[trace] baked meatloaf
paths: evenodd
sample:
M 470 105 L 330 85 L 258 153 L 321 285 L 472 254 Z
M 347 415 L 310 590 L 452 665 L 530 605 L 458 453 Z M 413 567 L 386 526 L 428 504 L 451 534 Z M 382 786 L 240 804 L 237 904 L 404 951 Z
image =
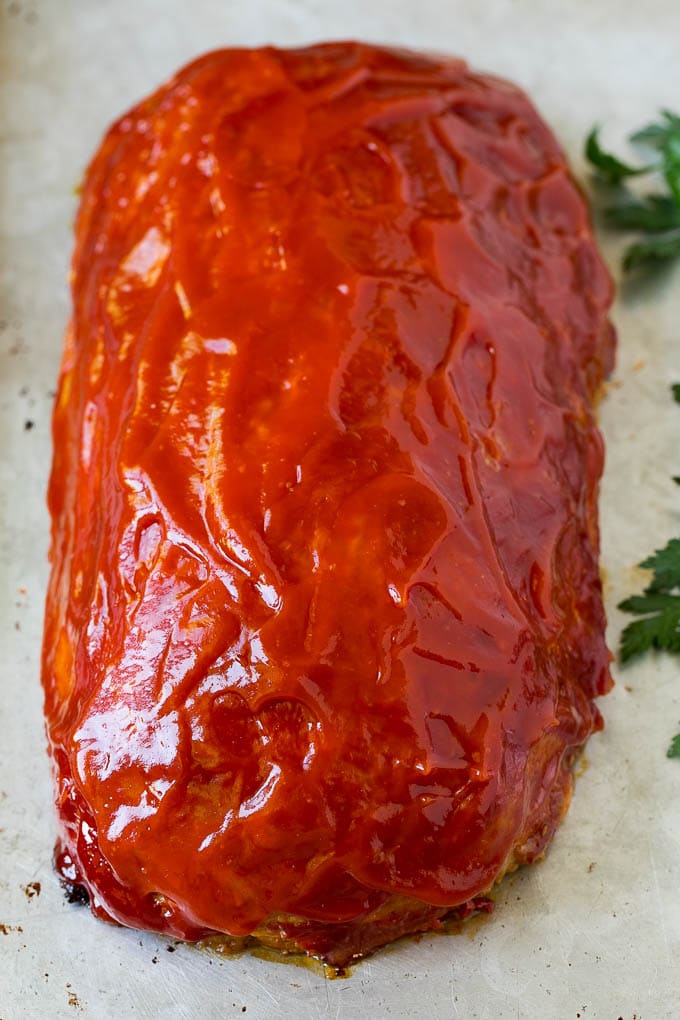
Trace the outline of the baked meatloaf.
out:
M 610 687 L 598 561 L 597 489 L 604 455 L 592 403 L 614 357 L 610 281 L 593 241 L 587 208 L 556 141 L 522 91 L 450 59 L 348 42 L 294 50 L 222 49 L 191 64 L 111 127 L 85 176 L 72 271 L 73 306 L 54 417 L 54 461 L 48 497 L 54 524 L 42 670 L 60 828 L 56 859 L 63 879 L 86 890 L 97 916 L 193 941 L 217 934 L 303 951 L 339 966 L 402 934 L 436 928 L 444 915 L 468 913 L 507 871 L 542 855 L 567 807 L 575 757 L 602 720 L 593 700 Z

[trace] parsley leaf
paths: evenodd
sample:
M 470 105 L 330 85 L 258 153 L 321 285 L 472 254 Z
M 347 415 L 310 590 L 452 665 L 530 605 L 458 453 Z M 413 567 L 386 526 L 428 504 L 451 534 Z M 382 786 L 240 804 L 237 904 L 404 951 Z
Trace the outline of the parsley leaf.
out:
M 633 230 L 640 230 L 651 233 L 666 231 L 671 227 L 680 227 L 680 208 L 671 196 L 663 194 L 651 194 L 640 200 L 632 199 L 604 208 L 604 221 L 609 225 L 620 229 Z
M 663 149 L 663 173 L 671 193 L 676 204 L 680 207 L 680 133 L 669 139 Z
M 657 263 L 680 257 L 680 116 L 667 110 L 662 110 L 658 121 L 647 125 L 630 136 L 634 143 L 644 145 L 658 153 L 656 162 L 640 167 L 634 167 L 602 149 L 599 142 L 597 127 L 593 129 L 586 140 L 585 154 L 602 180 L 618 189 L 615 202 L 604 209 L 604 219 L 609 226 L 623 230 L 639 231 L 644 235 L 626 249 L 622 266 L 627 271 L 642 265 Z M 667 192 L 653 192 L 642 197 L 635 197 L 624 185 L 629 177 L 656 172 L 665 184 Z
M 680 757 L 680 732 L 673 737 L 670 745 L 667 752 L 667 758 L 673 758 Z
M 644 264 L 668 260 L 680 256 L 680 230 L 633 243 L 625 252 L 623 263 L 623 269 L 628 270 Z M 678 183 L 680 188 L 680 176 Z
M 649 167 L 634 168 L 623 162 L 613 155 L 604 151 L 599 144 L 599 127 L 594 127 L 587 138 L 585 148 L 585 156 L 607 183 L 615 185 L 625 178 L 648 172 Z
M 680 596 L 667 596 L 661 601 L 664 607 L 660 612 L 634 621 L 626 626 L 621 634 L 620 653 L 621 662 L 625 663 L 643 653 L 652 649 L 680 652 Z M 627 600 L 618 607 L 626 611 L 641 613 L 642 609 L 626 609 Z M 650 612 L 649 608 L 643 611 Z
M 664 592 L 669 593 L 680 586 L 680 538 L 672 538 L 663 549 L 657 551 L 640 564 L 641 568 L 653 570 L 655 577 L 645 592 Z
M 620 657 L 623 663 L 652 648 L 680 653 L 680 538 L 670 539 L 667 545 L 642 562 L 639 566 L 653 571 L 653 579 L 641 595 L 632 596 L 619 604 L 619 608 L 625 612 L 643 617 L 632 622 L 625 627 L 621 636 Z
M 680 134 L 680 117 L 665 109 L 661 114 L 661 122 L 648 125 L 632 134 L 629 139 L 635 143 L 646 144 L 655 148 L 663 148 L 670 138 Z

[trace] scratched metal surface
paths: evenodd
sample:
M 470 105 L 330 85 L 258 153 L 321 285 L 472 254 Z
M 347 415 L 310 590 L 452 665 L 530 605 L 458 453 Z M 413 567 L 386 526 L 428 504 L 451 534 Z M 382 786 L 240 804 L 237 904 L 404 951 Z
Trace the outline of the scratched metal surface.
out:
M 680 765 L 663 757 L 669 739 L 680 723 L 680 676 L 667 656 L 619 673 L 619 685 L 603 706 L 608 729 L 592 741 L 570 813 L 546 861 L 505 884 L 494 919 L 462 935 L 402 943 L 362 964 L 350 979 L 329 982 L 313 972 L 249 957 L 222 960 L 183 946 L 171 954 L 164 940 L 95 922 L 87 911 L 66 905 L 49 867 L 54 826 L 37 680 L 48 527 L 43 497 L 50 455 L 49 414 L 67 304 L 66 276 L 78 176 L 108 122 L 192 56 L 220 44 L 298 43 L 326 37 L 355 36 L 456 52 L 480 67 L 508 75 L 528 88 L 581 170 L 580 143 L 593 120 L 604 122 L 616 142 L 663 104 L 678 107 L 680 92 L 680 5 L 654 0 L 628 7 L 609 0 L 582 0 L 561 6 L 545 0 L 487 0 L 483 5 L 457 0 L 349 0 L 336 4 L 297 0 L 239 3 L 222 0 L 0 0 L 0 897 L 0 1018 L 219 1017 L 277 1018 L 362 1017 L 558 1018 L 662 1020 L 680 1015 Z M 609 455 L 602 497 L 603 549 L 612 644 L 623 622 L 614 605 L 641 582 L 633 565 L 680 528 L 679 503 L 668 476 L 680 472 L 680 411 L 668 400 L 668 382 L 680 377 L 680 266 L 648 291 L 620 299 L 615 310 L 621 341 L 616 381 L 601 411 Z M 605 238 L 605 255 L 616 265 L 621 245 Z

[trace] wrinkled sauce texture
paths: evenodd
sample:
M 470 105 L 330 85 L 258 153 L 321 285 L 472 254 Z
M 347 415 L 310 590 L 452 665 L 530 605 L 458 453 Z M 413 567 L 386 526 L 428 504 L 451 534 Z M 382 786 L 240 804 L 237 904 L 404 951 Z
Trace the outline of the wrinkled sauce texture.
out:
M 594 247 L 586 206 L 555 140 L 521 91 L 454 61 L 350 43 L 296 50 L 225 50 L 201 58 L 111 127 L 87 172 L 77 224 L 71 317 L 54 420 L 55 457 L 48 499 L 54 521 L 43 672 L 61 826 L 58 863 L 65 878 L 85 885 L 98 915 L 193 940 L 215 931 L 245 936 L 274 915 L 304 920 L 308 950 L 319 950 L 329 926 L 357 924 L 398 894 L 435 906 L 433 917 L 486 891 L 505 870 L 542 853 L 569 802 L 573 755 L 602 720 L 592 700 L 610 687 L 598 565 L 597 488 L 603 454 L 591 404 L 613 357 L 610 280 Z

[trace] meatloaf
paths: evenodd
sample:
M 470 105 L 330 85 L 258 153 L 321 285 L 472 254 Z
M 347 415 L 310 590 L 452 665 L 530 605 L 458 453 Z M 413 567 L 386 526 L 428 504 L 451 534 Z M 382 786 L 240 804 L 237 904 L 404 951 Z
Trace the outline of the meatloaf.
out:
M 46 711 L 59 821 L 57 869 L 101 918 L 194 941 L 217 935 L 238 946 L 253 938 L 286 951 L 302 951 L 339 967 L 386 942 L 485 906 L 484 897 L 507 871 L 542 855 L 569 805 L 575 757 L 602 720 L 594 700 L 611 686 L 598 561 L 597 490 L 604 456 L 592 406 L 614 357 L 610 280 L 595 247 L 585 201 L 552 134 L 521 90 L 451 59 L 350 42 L 297 49 L 228 49 L 199 58 L 111 127 L 86 173 L 76 227 L 70 319 L 54 416 L 54 459 L 48 497 L 53 523 L 43 662 Z

